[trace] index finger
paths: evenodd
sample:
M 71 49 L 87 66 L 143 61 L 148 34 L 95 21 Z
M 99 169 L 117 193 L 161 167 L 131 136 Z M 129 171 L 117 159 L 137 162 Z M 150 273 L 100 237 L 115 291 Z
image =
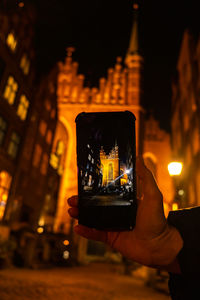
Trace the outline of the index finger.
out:
M 77 207 L 78 205 L 78 197 L 79 196 L 75 195 L 71 197 L 67 200 L 69 205 L 69 206 L 73 207 Z

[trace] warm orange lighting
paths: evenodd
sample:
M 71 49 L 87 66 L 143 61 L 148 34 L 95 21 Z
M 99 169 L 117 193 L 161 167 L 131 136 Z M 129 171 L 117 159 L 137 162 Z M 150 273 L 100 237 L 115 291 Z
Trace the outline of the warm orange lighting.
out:
M 19 2 L 18 6 L 21 8 L 24 7 L 24 3 L 23 2 Z
M 38 225 L 41 226 L 39 227 L 44 226 L 44 222 L 45 224 L 44 219 L 45 218 L 40 218 L 39 223 L 38 221 Z
M 177 203 L 173 203 L 172 206 L 172 210 L 175 211 L 173 210 L 178 210 L 178 204 Z
M 7 37 L 7 38 L 6 42 L 10 49 L 14 52 L 16 50 L 17 42 L 17 41 L 13 33 L 9 33 Z
M 134 3 L 136 4 L 133 4 L 133 7 L 136 11 L 139 7 L 138 4 Z
M 8 195 L 7 194 L 3 194 L 2 197 L 2 201 L 6 202 L 8 197 Z
M 66 247 L 67 246 L 69 245 L 69 241 L 68 240 L 64 240 L 63 243 Z
M 6 177 L 6 173 L 2 171 L 0 174 L 0 178 L 3 179 Z
M 172 162 L 168 164 L 168 169 L 170 176 L 177 176 L 181 174 L 183 165 L 181 162 Z
M 43 227 L 39 227 L 38 226 L 37 231 L 39 234 L 43 233 L 44 230 Z

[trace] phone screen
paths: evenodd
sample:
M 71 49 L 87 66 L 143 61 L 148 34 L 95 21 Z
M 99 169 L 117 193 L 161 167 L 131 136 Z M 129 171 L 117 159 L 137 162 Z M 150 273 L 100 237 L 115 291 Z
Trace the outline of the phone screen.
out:
M 132 227 L 131 218 L 131 208 L 135 208 L 136 204 L 135 156 L 135 118 L 133 114 L 129 112 L 109 112 L 107 113 L 83 113 L 78 116 L 76 120 L 77 126 L 77 153 L 78 175 L 79 209 L 81 218 L 81 211 L 83 214 L 83 218 L 93 219 L 93 227 L 100 228 L 108 227 L 111 228 L 118 227 L 123 228 L 123 219 L 129 217 L 130 221 L 128 227 Z M 124 221 L 125 226 L 127 229 L 126 221 Z

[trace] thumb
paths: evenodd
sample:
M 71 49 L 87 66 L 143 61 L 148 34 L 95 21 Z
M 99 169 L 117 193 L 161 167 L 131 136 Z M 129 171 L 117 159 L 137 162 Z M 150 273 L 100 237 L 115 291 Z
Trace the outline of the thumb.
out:
M 158 196 L 162 198 L 162 195 L 158 187 L 154 177 L 150 170 L 145 166 L 144 162 L 142 157 L 137 157 L 136 162 L 136 172 L 139 179 L 138 187 L 139 191 L 139 192 L 143 194 L 144 198 L 147 198 L 147 195 L 149 200 L 151 199 L 153 200 L 157 198 Z

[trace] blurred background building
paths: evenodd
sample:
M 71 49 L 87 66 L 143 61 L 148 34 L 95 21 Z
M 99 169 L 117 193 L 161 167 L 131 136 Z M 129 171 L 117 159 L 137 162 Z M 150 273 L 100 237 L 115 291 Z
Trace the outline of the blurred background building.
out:
M 185 207 L 199 205 L 200 201 L 200 188 L 199 184 L 200 176 L 200 119 L 199 121 L 200 109 L 199 93 L 200 87 L 200 78 L 199 74 L 200 68 L 200 41 L 199 36 L 194 35 L 188 29 L 184 33 L 177 63 L 177 72 L 172 84 L 172 90 L 173 94 L 172 99 L 172 118 L 171 122 L 172 132 L 172 136 L 173 154 L 175 158 L 183 161 L 183 171 L 181 176 L 175 179 L 176 189 L 176 200 L 179 207 Z

